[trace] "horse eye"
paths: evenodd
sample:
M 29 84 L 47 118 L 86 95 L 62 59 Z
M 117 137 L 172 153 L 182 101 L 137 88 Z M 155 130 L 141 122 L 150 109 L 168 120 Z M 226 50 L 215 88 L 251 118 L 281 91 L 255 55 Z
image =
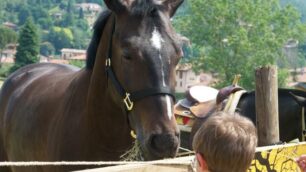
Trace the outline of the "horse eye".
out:
M 129 60 L 131 60 L 131 56 L 126 55 L 122 55 L 123 58 Z
M 122 53 L 122 57 L 127 60 L 131 60 L 131 57 L 129 51 L 126 49 L 124 49 Z
M 155 7 L 154 7 L 150 9 L 150 12 L 151 16 L 154 16 L 152 17 L 156 16 L 157 12 L 157 8 Z

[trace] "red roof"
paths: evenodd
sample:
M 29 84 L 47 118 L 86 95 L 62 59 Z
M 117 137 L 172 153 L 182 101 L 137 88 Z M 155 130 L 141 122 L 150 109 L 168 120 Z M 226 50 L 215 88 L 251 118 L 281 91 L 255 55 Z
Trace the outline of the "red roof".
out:
M 50 59 L 49 61 L 50 63 L 63 64 L 69 64 L 69 61 L 68 60 L 58 59 Z

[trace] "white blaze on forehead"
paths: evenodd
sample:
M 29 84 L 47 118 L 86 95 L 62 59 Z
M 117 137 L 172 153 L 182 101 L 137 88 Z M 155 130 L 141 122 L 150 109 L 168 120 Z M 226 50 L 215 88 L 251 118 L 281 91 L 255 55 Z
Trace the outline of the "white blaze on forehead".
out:
M 123 0 L 120 2 L 124 4 L 124 6 L 129 7 L 130 7 L 135 0 Z
M 166 99 L 167 109 L 167 114 L 169 118 L 169 120 L 171 120 L 173 115 L 172 112 L 172 107 L 171 100 L 169 95 L 166 95 Z
M 161 0 L 156 0 L 155 3 L 155 4 L 160 5 L 162 5 L 163 1 Z
M 161 66 L 162 70 L 161 69 L 162 77 L 162 82 L 164 87 L 166 87 L 165 78 L 165 73 L 163 69 L 164 68 L 164 64 L 163 64 L 161 55 L 159 55 L 159 58 L 161 62 Z
M 161 35 L 157 29 L 158 28 L 154 27 L 154 31 L 153 29 L 151 40 L 150 38 L 152 46 L 156 48 L 158 50 L 160 50 L 162 46 L 162 42 L 164 42 L 164 41 L 161 36 Z

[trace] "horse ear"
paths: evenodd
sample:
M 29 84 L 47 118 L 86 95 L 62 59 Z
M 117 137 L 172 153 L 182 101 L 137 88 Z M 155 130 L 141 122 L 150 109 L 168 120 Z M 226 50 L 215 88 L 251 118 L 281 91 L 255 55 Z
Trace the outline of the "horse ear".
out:
M 109 9 L 114 12 L 118 14 L 118 13 L 122 12 L 122 11 L 130 8 L 132 4 L 135 0 L 104 0 L 104 2 L 108 8 Z
M 173 17 L 173 16 L 178 8 L 184 1 L 185 0 L 165 0 L 164 3 L 164 4 L 169 11 L 169 16 L 172 17 Z

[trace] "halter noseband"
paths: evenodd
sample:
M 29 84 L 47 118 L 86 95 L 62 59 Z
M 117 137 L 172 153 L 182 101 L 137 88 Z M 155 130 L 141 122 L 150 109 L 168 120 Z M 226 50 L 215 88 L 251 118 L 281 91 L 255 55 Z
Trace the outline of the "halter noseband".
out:
M 131 93 L 126 91 L 122 86 L 118 80 L 112 68 L 111 62 L 112 54 L 112 44 L 113 36 L 115 28 L 115 20 L 114 18 L 112 31 L 108 49 L 108 55 L 106 59 L 106 72 L 108 76 L 111 80 L 117 91 L 122 98 L 127 111 L 131 111 L 132 110 L 134 106 L 134 102 L 149 96 L 158 95 L 170 95 L 173 99 L 175 102 L 175 97 L 171 88 L 170 87 L 166 87 L 160 86 L 162 87 L 144 89 L 139 91 L 136 91 Z

